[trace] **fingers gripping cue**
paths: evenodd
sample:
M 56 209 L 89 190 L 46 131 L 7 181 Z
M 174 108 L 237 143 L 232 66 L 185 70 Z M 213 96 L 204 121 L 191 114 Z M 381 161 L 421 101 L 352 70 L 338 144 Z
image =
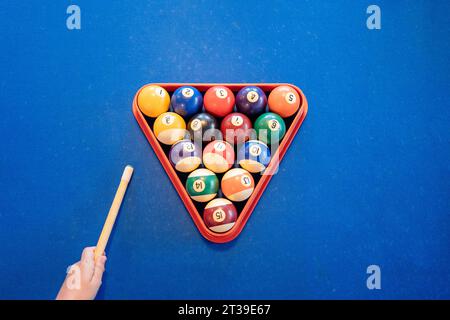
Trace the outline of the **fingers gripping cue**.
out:
M 132 176 L 134 168 L 128 165 L 127 165 L 124 170 L 121 180 L 110 209 L 101 233 L 95 250 L 95 260 L 103 254 L 105 249 L 113 227 L 117 216 L 129 182 Z

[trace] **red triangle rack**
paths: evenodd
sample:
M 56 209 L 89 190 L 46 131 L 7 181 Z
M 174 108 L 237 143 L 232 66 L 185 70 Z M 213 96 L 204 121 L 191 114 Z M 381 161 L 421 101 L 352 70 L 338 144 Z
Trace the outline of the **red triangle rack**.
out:
M 237 237 L 243 229 L 252 213 L 269 182 L 272 176 L 277 170 L 278 166 L 294 138 L 307 114 L 308 108 L 307 100 L 301 89 L 291 84 L 281 83 L 151 83 L 139 89 L 134 98 L 132 108 L 133 113 L 138 123 L 165 170 L 191 216 L 200 233 L 208 240 L 217 243 L 223 243 L 231 241 Z M 137 98 L 141 90 L 148 85 L 157 85 L 163 87 L 169 92 L 173 92 L 179 87 L 187 85 L 196 87 L 199 91 L 204 92 L 212 86 L 220 85 L 225 86 L 234 92 L 238 91 L 245 86 L 259 86 L 263 91 L 268 92 L 281 85 L 286 85 L 295 89 L 301 97 L 301 101 L 300 108 L 294 116 L 290 125 L 276 152 L 272 155 L 272 159 L 261 178 L 256 185 L 252 194 L 245 204 L 239 215 L 233 228 L 225 233 L 216 233 L 208 229 L 205 224 L 193 201 L 189 196 L 179 176 L 169 161 L 165 152 L 153 132 L 146 118 L 139 109 L 137 103 Z

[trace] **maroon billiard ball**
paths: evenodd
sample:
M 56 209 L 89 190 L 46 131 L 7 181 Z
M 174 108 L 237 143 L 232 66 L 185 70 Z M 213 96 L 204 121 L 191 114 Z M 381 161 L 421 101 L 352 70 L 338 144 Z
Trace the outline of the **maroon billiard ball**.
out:
M 209 202 L 206 206 L 203 213 L 203 218 L 206 225 L 211 231 L 218 233 L 223 233 L 229 231 L 234 225 L 237 219 L 237 211 L 235 207 L 232 202 L 226 199 L 222 198 L 216 198 Z
M 245 114 L 235 112 L 228 115 L 222 120 L 221 126 L 221 130 L 224 140 L 232 144 L 240 144 L 252 138 L 254 133 L 252 129 L 252 122 Z

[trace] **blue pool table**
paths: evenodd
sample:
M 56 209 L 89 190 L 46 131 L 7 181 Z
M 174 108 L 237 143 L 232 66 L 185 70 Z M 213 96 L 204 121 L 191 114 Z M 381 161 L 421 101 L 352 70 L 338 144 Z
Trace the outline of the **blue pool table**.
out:
M 83 247 L 95 244 L 126 163 L 136 168 L 107 249 L 108 260 L 99 299 L 450 299 L 450 32 L 448 1 L 240 1 L 3 1 L 0 5 L 0 133 L 3 138 L 0 159 L 0 299 L 53 299 L 63 281 L 67 266 L 78 260 Z M 202 238 L 132 114 L 131 107 L 134 94 L 144 84 L 153 82 L 289 82 L 301 87 L 309 101 L 308 115 L 242 233 L 236 240 L 226 244 L 213 244 Z M 67 7 L 72 4 L 80 6 L 81 29 L 67 29 Z M 381 29 L 370 30 L 366 24 L 370 4 L 377 4 L 381 11 Z M 369 265 L 379 265 L 381 272 L 381 289 L 368 290 L 367 283 Z

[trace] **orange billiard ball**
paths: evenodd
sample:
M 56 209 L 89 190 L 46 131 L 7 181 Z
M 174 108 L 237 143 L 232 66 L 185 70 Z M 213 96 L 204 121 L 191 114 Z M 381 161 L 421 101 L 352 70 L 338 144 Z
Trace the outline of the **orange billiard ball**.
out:
M 295 114 L 298 110 L 301 102 L 301 98 L 296 90 L 289 86 L 283 85 L 277 87 L 273 89 L 269 96 L 268 100 L 269 110 L 272 112 L 276 113 L 282 117 L 285 118 L 289 117 Z
M 224 86 L 213 86 L 207 90 L 204 96 L 204 105 L 207 112 L 216 117 L 223 117 L 232 112 L 235 104 L 235 98 L 233 92 L 228 88 Z
M 249 198 L 253 192 L 255 186 L 253 177 L 249 172 L 241 168 L 233 168 L 225 173 L 222 179 L 221 184 L 221 189 L 223 193 L 229 200 L 237 202 L 243 201 Z

